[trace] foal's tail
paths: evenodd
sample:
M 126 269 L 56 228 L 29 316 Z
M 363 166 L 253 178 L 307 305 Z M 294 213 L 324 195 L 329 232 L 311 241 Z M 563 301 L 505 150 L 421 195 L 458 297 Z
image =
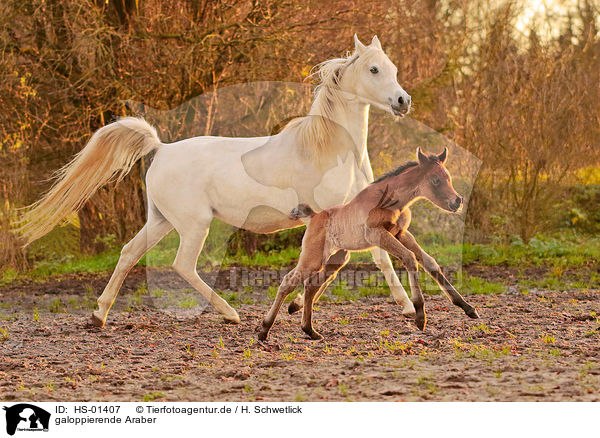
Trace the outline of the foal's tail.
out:
M 42 198 L 30 206 L 28 210 L 16 224 L 16 232 L 22 234 L 26 241 L 25 246 L 49 232 L 68 214 L 79 209 L 100 187 L 110 181 L 119 181 L 129 172 L 136 161 L 162 145 L 155 129 L 141 118 L 127 117 L 103 127 L 94 133 L 86 146 L 67 164 L 55 173 L 56 182 Z
M 314 216 L 316 213 L 309 205 L 305 204 L 300 204 L 292 210 L 290 214 L 290 219 L 297 219 Z

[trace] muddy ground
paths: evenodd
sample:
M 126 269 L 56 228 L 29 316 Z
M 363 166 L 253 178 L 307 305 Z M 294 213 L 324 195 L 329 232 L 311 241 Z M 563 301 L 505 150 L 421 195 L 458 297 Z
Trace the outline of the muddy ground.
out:
M 203 302 L 189 304 L 189 291 L 173 295 L 169 292 L 138 291 L 144 275 L 140 267 L 127 280 L 104 330 L 89 325 L 89 311 L 107 279 L 105 275 L 68 276 L 59 281 L 0 287 L 0 400 L 209 401 L 426 401 L 551 401 L 600 400 L 600 290 L 545 291 L 534 290 L 524 294 L 515 287 L 500 295 L 473 295 L 467 299 L 476 306 L 482 319 L 472 321 L 440 295 L 427 296 L 428 325 L 423 333 L 400 315 L 400 308 L 385 296 L 338 303 L 322 302 L 315 313 L 315 328 L 325 336 L 325 341 L 309 341 L 300 330 L 300 315 L 289 316 L 282 311 L 267 343 L 257 343 L 255 330 L 268 307 L 268 298 L 240 300 L 237 305 L 243 323 L 239 325 L 227 324 Z M 163 288 L 180 286 L 176 278 L 167 273 L 157 281 Z

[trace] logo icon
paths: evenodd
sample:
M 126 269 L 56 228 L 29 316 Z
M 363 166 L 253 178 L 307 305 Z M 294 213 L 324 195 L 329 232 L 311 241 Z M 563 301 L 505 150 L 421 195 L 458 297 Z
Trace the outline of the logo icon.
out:
M 51 414 L 43 409 L 31 404 L 21 403 L 8 407 L 2 407 L 6 412 L 6 430 L 9 436 L 14 435 L 17 430 L 22 431 L 48 431 L 50 418 Z

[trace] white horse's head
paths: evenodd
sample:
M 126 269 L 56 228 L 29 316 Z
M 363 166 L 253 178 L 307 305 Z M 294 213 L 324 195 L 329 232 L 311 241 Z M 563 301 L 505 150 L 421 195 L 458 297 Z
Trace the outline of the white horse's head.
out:
M 383 51 L 378 37 L 374 36 L 370 45 L 366 46 L 354 35 L 355 49 L 354 55 L 350 57 L 345 67 L 341 73 L 340 86 L 342 90 L 353 94 L 366 103 L 371 104 L 401 117 L 409 112 L 411 105 L 411 98 L 408 94 L 399 84 L 397 80 L 397 74 L 398 70 Z

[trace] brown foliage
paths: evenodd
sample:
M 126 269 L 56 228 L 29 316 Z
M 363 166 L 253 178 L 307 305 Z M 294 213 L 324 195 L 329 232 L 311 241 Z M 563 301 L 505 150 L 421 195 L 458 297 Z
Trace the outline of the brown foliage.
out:
M 400 82 L 413 96 L 415 118 L 448 136 L 480 157 L 484 163 L 475 197 L 470 207 L 471 225 L 485 228 L 491 213 L 508 217 L 526 239 L 545 223 L 556 196 L 555 186 L 565 181 L 579 167 L 597 162 L 600 46 L 596 26 L 598 13 L 587 0 L 582 0 L 572 19 L 554 39 L 542 42 L 535 36 L 523 42 L 514 33 L 515 9 L 509 6 L 481 13 L 485 0 L 413 1 L 387 0 L 369 3 L 347 0 L 296 2 L 281 0 L 158 1 L 43 0 L 7 0 L 0 5 L 0 102 L 2 109 L 0 128 L 0 261 L 21 268 L 27 261 L 7 227 L 17 208 L 32 202 L 49 186 L 48 177 L 84 145 L 91 133 L 115 117 L 129 113 L 123 101 L 137 101 L 162 110 L 172 108 L 216 88 L 241 82 L 263 80 L 301 81 L 310 66 L 350 50 L 353 32 L 365 40 L 377 32 L 392 60 L 398 65 Z M 117 186 L 104 187 L 79 213 L 81 250 L 90 251 L 103 249 L 100 237 L 111 234 L 121 244 L 133 235 L 144 220 L 142 165 Z M 376 163 L 379 151 L 371 149 Z

